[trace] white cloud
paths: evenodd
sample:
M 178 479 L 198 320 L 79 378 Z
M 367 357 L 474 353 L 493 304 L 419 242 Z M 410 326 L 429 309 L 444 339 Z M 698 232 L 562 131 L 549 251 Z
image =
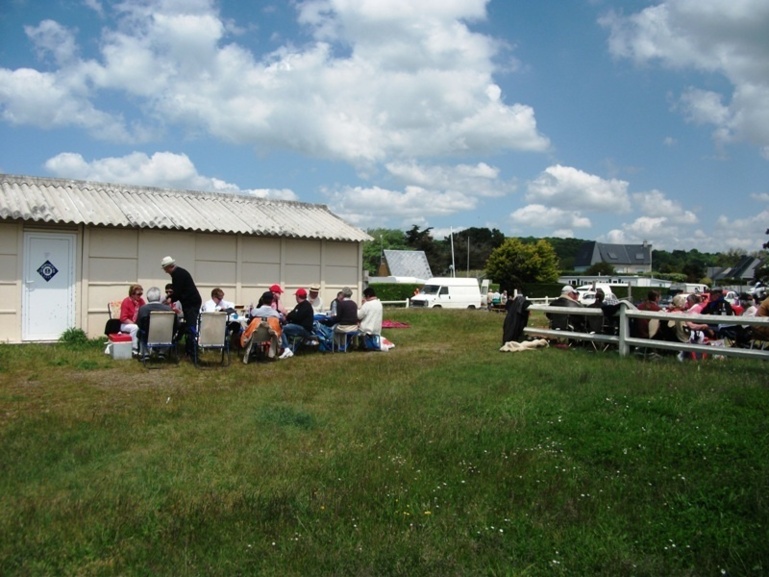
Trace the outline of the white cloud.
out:
M 548 167 L 539 177 L 529 183 L 526 200 L 530 202 L 556 206 L 561 209 L 590 210 L 605 212 L 627 212 L 630 208 L 630 202 L 627 191 L 628 185 L 626 181 L 614 179 L 607 180 L 587 173 L 575 168 L 558 165 Z
M 740 219 L 733 219 L 722 215 L 717 220 L 712 234 L 718 241 L 722 251 L 730 248 L 740 248 L 750 252 L 759 250 L 766 239 L 766 231 L 769 224 L 769 208 L 748 217 Z
M 25 31 L 35 47 L 39 57 L 45 61 L 50 55 L 57 65 L 62 66 L 66 65 L 76 57 L 78 51 L 74 34 L 56 22 L 51 20 L 44 20 L 37 26 L 26 26 Z
M 455 190 L 474 195 L 488 197 L 497 197 L 514 192 L 516 187 L 514 182 L 506 182 L 499 179 L 500 170 L 485 163 L 473 165 L 460 164 L 455 166 L 435 165 L 425 165 L 412 162 L 398 162 L 388 163 L 386 167 L 390 174 L 407 184 L 420 186 L 433 190 Z
M 382 221 L 396 219 L 403 225 L 425 223 L 428 217 L 450 215 L 476 208 L 477 200 L 473 197 L 456 191 L 438 192 L 415 186 L 408 186 L 402 191 L 390 190 L 376 187 L 344 187 L 337 191 L 329 192 L 329 206 L 334 213 L 362 227 L 381 226 Z
M 48 72 L 0 69 L 0 109 L 6 121 L 39 126 L 78 126 L 95 137 L 123 142 L 138 142 L 173 125 L 192 135 L 207 134 L 225 141 L 254 146 L 258 151 L 286 150 L 359 164 L 440 154 L 497 152 L 505 150 L 545 151 L 550 142 L 538 132 L 533 108 L 523 104 L 507 104 L 492 76 L 499 44 L 491 38 L 471 31 L 464 21 L 485 18 L 486 0 L 433 0 L 416 3 L 401 0 L 395 10 L 392 2 L 334 0 L 298 2 L 298 21 L 312 33 L 315 40 L 302 48 L 287 44 L 269 54 L 255 54 L 228 35 L 231 27 L 222 21 L 212 1 L 149 1 L 125 2 L 113 7 L 120 20 L 105 26 L 96 59 L 78 58 L 74 33 L 51 21 L 29 30 L 39 49 L 54 55 L 58 66 Z M 107 93 L 117 94 L 136 105 L 131 112 L 141 119 L 139 125 L 99 107 Z M 45 110 L 47 119 L 38 119 L 34 113 Z
M 347 186 L 325 191 L 329 199 L 329 205 L 335 213 L 361 226 L 382 226 L 384 221 L 397 221 L 398 225 L 427 224 L 430 217 L 451 216 L 475 209 L 484 198 L 494 199 L 514 193 L 516 186 L 513 181 L 505 181 L 499 178 L 500 170 L 486 163 L 447 165 L 430 165 L 410 162 L 392 162 L 385 165 L 389 175 L 403 185 L 402 191 L 376 186 Z
M 641 211 L 646 217 L 664 217 L 667 221 L 678 224 L 694 224 L 698 222 L 697 217 L 694 212 L 684 209 L 679 202 L 669 199 L 661 191 L 653 190 L 652 191 L 633 194 L 633 200 Z
M 236 185 L 217 178 L 200 175 L 187 155 L 168 152 L 159 152 L 149 156 L 139 151 L 122 157 L 101 158 L 88 163 L 79 153 L 62 153 L 46 161 L 45 168 L 55 176 L 99 182 L 118 183 L 145 186 L 250 195 L 265 198 L 296 201 L 297 197 L 293 191 L 286 189 L 241 189 Z
M 87 7 L 91 9 L 95 12 L 100 16 L 104 16 L 104 10 L 101 4 L 100 0 L 83 0 L 83 4 Z
M 532 204 L 518 209 L 511 214 L 510 218 L 514 225 L 523 225 L 529 227 L 553 229 L 553 227 L 567 228 L 588 228 L 592 225 L 588 217 L 584 217 L 577 211 L 565 210 L 553 207 L 549 207 L 539 204 Z
M 723 76 L 734 87 L 730 96 L 692 86 L 680 97 L 680 106 L 686 118 L 692 122 L 712 124 L 714 139 L 721 143 L 743 140 L 754 143 L 763 149 L 769 144 L 769 34 L 769 4 L 764 0 L 666 0 L 628 16 L 610 12 L 600 22 L 611 30 L 609 48 L 614 56 L 631 59 L 640 64 L 654 62 L 673 69 L 691 69 Z

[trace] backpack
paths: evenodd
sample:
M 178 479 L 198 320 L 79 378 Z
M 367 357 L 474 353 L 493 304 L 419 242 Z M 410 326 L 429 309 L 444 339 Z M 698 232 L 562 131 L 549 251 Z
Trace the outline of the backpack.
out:
M 333 329 L 323 324 L 318 321 L 314 321 L 313 326 L 313 332 L 314 332 L 319 344 L 318 350 L 322 352 L 331 352 L 333 349 Z

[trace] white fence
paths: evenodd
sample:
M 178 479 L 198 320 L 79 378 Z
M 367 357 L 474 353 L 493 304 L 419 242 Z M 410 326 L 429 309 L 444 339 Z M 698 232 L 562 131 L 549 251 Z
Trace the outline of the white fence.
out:
M 619 335 L 614 335 L 556 330 L 529 326 L 524 329 L 524 333 L 530 336 L 554 338 L 567 338 L 573 340 L 612 344 L 618 348 L 620 355 L 627 356 L 633 347 L 638 347 L 682 351 L 769 360 L 769 350 L 721 347 L 630 337 L 630 318 L 649 319 L 659 319 L 663 322 L 672 321 L 689 321 L 712 325 L 726 324 L 758 326 L 769 328 L 769 318 L 731 316 L 727 317 L 714 315 L 688 315 L 676 313 L 642 311 L 625 306 L 620 306 L 618 314 L 619 322 Z M 529 311 L 538 311 L 576 316 L 603 316 L 603 311 L 599 308 L 583 308 L 547 306 L 536 304 L 529 307 Z
M 406 300 L 398 301 L 382 301 L 382 305 L 385 306 L 393 306 L 398 307 L 402 306 L 406 308 L 409 308 L 410 304 L 410 300 L 408 299 L 404 299 Z

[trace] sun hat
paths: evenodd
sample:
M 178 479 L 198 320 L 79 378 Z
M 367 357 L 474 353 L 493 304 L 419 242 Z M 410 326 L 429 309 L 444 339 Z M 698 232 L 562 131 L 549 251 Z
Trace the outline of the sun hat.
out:
M 175 264 L 175 259 L 174 259 L 170 256 L 165 256 L 161 261 L 161 268 L 164 268 L 171 265 Z
M 311 285 L 309 289 L 310 292 L 319 292 L 320 288 L 318 285 Z
M 282 294 L 284 292 L 282 288 L 278 284 L 274 284 L 270 286 L 269 290 L 274 293 Z
M 299 288 L 295 293 L 296 296 L 299 296 L 305 298 L 307 297 L 307 291 L 303 288 Z
M 684 309 L 686 305 L 687 299 L 687 294 L 679 293 L 674 296 L 672 300 L 672 305 L 676 308 L 680 309 Z
M 566 285 L 562 287 L 561 294 L 569 294 L 577 292 L 572 285 Z

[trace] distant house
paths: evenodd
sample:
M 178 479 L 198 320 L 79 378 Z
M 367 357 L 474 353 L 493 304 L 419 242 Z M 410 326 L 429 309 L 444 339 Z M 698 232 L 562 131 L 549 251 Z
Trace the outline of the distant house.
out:
M 748 256 L 743 256 L 734 267 L 716 267 L 708 269 L 707 274 L 714 282 L 718 282 L 724 279 L 738 279 L 746 284 L 756 278 L 756 270 L 762 266 L 763 260 L 759 258 Z
M 286 306 L 294 306 L 293 290 L 317 283 L 327 303 L 346 285 L 360 295 L 362 288 L 362 245 L 370 236 L 339 218 L 322 205 L 260 199 L 243 195 L 221 194 L 0 174 L 0 342 L 55 341 L 67 328 L 80 328 L 93 338 L 103 333 L 109 301 L 125 298 L 130 283 L 162 287 L 171 280 L 160 267 L 161 259 L 168 254 L 192 274 L 205 301 L 214 287 L 222 287 L 228 300 L 244 305 L 255 303 L 270 284 L 279 283 L 286 292 Z
M 426 255 L 423 251 L 397 250 L 384 250 L 383 259 L 378 271 L 378 276 L 370 279 L 370 282 L 404 282 L 423 283 L 433 276 Z
M 575 258 L 574 271 L 579 272 L 584 272 L 597 263 L 605 263 L 613 266 L 617 273 L 629 274 L 648 273 L 652 272 L 652 244 L 645 242 L 639 245 L 610 244 L 588 241 L 582 245 Z

